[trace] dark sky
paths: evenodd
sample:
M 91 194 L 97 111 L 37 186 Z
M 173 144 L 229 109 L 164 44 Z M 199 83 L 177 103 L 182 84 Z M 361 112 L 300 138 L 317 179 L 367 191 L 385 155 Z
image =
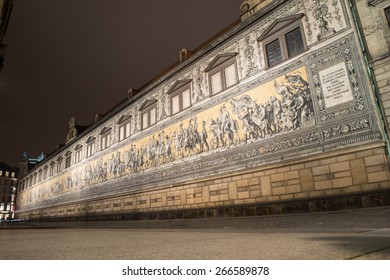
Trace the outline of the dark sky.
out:
M 126 97 L 128 88 L 139 88 L 178 60 L 179 52 L 182 48 L 193 49 L 234 21 L 239 17 L 239 8 L 242 0 L 78 0 L 14 0 L 14 5 L 4 42 L 8 46 L 3 70 L 0 74 L 0 161 L 16 166 L 21 157 L 22 152 L 26 151 L 30 157 L 37 157 L 41 152 L 49 153 L 55 150 L 57 144 L 64 142 L 70 117 L 74 116 L 78 124 L 85 125 L 92 122 L 96 113 L 105 113 Z

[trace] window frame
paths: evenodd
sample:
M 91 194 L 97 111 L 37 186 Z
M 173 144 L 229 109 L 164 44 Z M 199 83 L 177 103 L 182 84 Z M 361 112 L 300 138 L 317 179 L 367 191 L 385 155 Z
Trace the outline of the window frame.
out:
M 48 176 L 48 167 L 46 164 L 43 170 L 43 178 L 42 176 L 43 180 L 46 180 Z
M 141 130 L 145 130 L 157 124 L 157 100 L 153 99 L 155 100 L 146 100 L 140 109 L 141 115 Z M 155 110 L 155 114 L 154 123 L 151 122 L 151 111 L 154 110 Z M 147 115 L 147 126 L 144 125 L 144 115 Z
M 43 170 L 41 168 L 38 172 L 38 182 L 39 184 L 42 180 L 42 176 L 43 172 L 42 174 Z
M 100 138 L 100 150 L 102 151 L 110 147 L 111 145 L 111 128 L 110 130 L 102 134 Z
M 77 147 L 76 145 L 75 152 L 74 163 L 76 164 L 82 161 L 83 157 L 82 156 L 83 147 L 82 145 L 78 145 Z
M 62 161 L 63 161 L 63 157 L 62 156 L 58 158 L 57 161 L 57 165 L 56 169 L 57 173 L 59 173 L 63 170 L 63 166 Z
M 33 176 L 33 185 L 36 185 L 37 181 L 37 172 L 35 172 Z
M 275 21 L 258 39 L 262 46 L 263 55 L 266 69 L 271 68 L 299 55 L 305 52 L 308 48 L 304 32 L 302 21 L 303 14 L 300 14 L 280 19 Z M 295 55 L 290 56 L 288 52 L 288 48 L 287 44 L 286 35 L 291 32 L 299 28 L 299 32 L 303 45 L 303 50 Z M 281 56 L 281 60 L 274 64 L 270 65 L 269 59 L 268 57 L 267 46 L 276 41 L 278 39 Z M 286 21 L 285 25 L 278 29 L 277 26 L 279 23 L 283 26 L 283 21 Z M 273 31 L 274 28 L 278 30 Z
M 117 123 L 118 125 L 118 136 L 119 142 L 123 141 L 130 137 L 132 134 L 132 129 L 131 120 L 132 118 L 133 117 L 124 115 L 124 116 L 121 117 Z M 123 138 L 122 135 L 122 130 L 123 132 Z
M 192 99 L 191 95 L 192 93 L 191 84 L 191 80 L 183 80 L 181 81 L 177 81 L 171 88 L 167 93 L 169 95 L 170 105 L 170 115 L 173 116 L 178 114 L 182 112 L 187 109 L 192 107 Z M 179 98 L 179 107 L 177 112 L 173 112 L 173 99 L 178 96 Z M 184 103 L 183 94 L 188 90 L 189 92 L 189 106 L 188 106 L 184 108 Z
M 66 169 L 70 167 L 71 165 L 72 152 L 68 151 L 65 156 L 65 165 L 64 169 Z
M 272 38 L 273 40 L 268 41 L 270 42 L 264 42 L 264 52 L 265 56 L 266 66 L 268 68 L 272 67 L 283 62 L 284 58 L 283 59 L 284 54 L 283 53 L 281 40 L 278 36 L 277 38 Z M 269 46 L 275 43 L 276 42 L 277 42 L 279 53 L 280 51 L 280 61 L 275 61 L 277 62 L 271 65 L 270 60 L 270 56 L 271 52 L 272 51 L 268 50 L 268 46 Z M 274 54 L 273 57 L 275 57 Z
M 385 17 L 387 22 L 390 28 L 390 6 L 386 6 L 388 7 L 384 8 Z
M 92 139 L 91 137 L 87 140 L 86 145 L 86 158 L 92 157 L 95 154 L 96 150 L 96 138 L 93 137 Z
M 222 63 L 209 71 L 209 80 L 210 96 L 213 96 L 218 94 L 224 91 L 225 90 L 230 88 L 238 84 L 239 82 L 237 64 L 237 62 L 234 56 L 228 60 Z M 226 71 L 224 70 L 233 65 L 234 65 L 234 69 L 236 80 L 234 83 L 229 86 L 227 84 Z M 213 92 L 212 76 L 217 75 L 215 74 L 220 73 L 221 79 L 221 90 L 217 92 Z
M 49 172 L 49 176 L 53 176 L 55 173 L 55 163 L 53 160 L 50 164 Z
M 100 131 L 99 136 L 100 134 L 100 151 L 102 151 L 110 147 L 112 143 L 111 140 L 111 134 L 112 130 L 111 127 L 105 127 Z

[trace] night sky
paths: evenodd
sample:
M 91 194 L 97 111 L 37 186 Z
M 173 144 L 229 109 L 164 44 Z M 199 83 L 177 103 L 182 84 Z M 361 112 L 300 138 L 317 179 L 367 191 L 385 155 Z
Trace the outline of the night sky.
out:
M 37 157 L 41 152 L 50 153 L 56 149 L 57 144 L 64 143 L 70 117 L 75 116 L 77 124 L 84 125 L 92 123 L 96 113 L 105 113 L 126 97 L 129 88 L 139 88 L 178 60 L 181 48 L 193 49 L 236 20 L 239 16 L 239 8 L 243 0 L 113 0 L 14 0 L 14 5 L 4 42 L 7 46 L 3 70 L 0 75 L 0 162 L 17 166 L 23 152 L 26 151 L 30 157 Z

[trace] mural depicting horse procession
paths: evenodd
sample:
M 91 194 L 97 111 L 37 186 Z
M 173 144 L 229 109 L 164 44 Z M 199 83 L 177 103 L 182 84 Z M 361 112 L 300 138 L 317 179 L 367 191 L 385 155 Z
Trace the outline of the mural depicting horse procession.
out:
M 176 161 L 187 160 L 194 156 L 202 154 L 210 154 L 257 141 L 304 127 L 314 125 L 314 109 L 305 69 L 303 68 L 261 86 L 248 91 L 217 106 L 206 110 L 199 114 L 142 139 L 132 143 L 127 146 L 73 171 L 68 172 L 53 182 L 45 183 L 43 188 L 35 196 L 42 198 L 69 191 L 83 188 L 127 175 L 136 174 L 167 164 L 172 164 Z M 34 196 L 28 200 L 34 201 Z

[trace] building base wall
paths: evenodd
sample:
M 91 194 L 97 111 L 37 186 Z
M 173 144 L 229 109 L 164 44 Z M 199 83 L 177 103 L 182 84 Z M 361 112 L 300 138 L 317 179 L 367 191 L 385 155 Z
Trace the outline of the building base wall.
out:
M 129 220 L 152 219 L 229 217 L 308 212 L 343 210 L 367 207 L 386 206 L 390 205 L 390 183 L 389 164 L 384 143 L 377 143 L 357 147 L 349 148 L 342 151 L 319 154 L 295 161 L 285 162 L 243 172 L 219 176 L 213 176 L 203 180 L 189 182 L 186 184 L 162 186 L 151 190 L 139 191 L 134 193 L 85 201 L 76 202 L 55 207 L 50 207 L 17 212 L 17 217 L 33 220 L 73 221 L 78 220 Z

